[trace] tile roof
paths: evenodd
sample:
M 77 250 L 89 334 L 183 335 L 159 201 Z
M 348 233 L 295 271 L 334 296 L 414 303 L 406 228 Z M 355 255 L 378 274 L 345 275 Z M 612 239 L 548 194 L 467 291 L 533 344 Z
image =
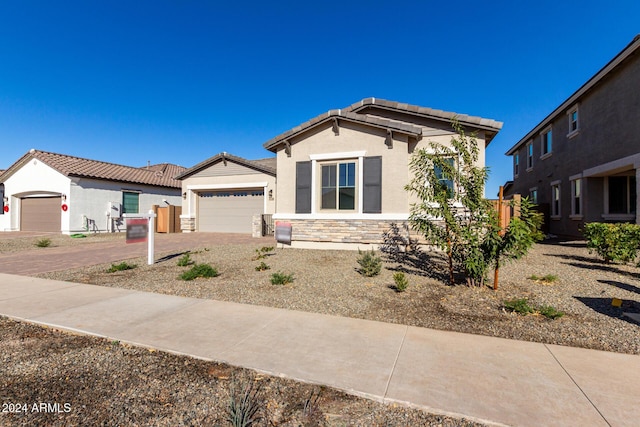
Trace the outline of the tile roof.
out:
M 275 137 L 264 143 L 264 147 L 272 151 L 285 140 L 301 133 L 319 124 L 335 118 L 372 125 L 415 136 L 422 137 L 423 128 L 408 121 L 394 120 L 360 112 L 372 106 L 384 109 L 403 112 L 422 117 L 449 122 L 455 117 L 463 125 L 468 125 L 489 131 L 491 137 L 496 134 L 502 127 L 503 123 L 494 120 L 428 108 L 374 98 L 366 98 L 343 109 L 331 110 L 315 117 Z
M 254 160 L 250 160 L 237 156 L 232 155 L 225 152 L 222 152 L 203 161 L 177 175 L 176 179 L 181 180 L 186 178 L 220 161 L 227 160 L 265 173 L 276 177 L 276 157 Z
M 4 180 L 11 174 L 32 159 L 36 159 L 46 164 L 57 171 L 66 176 L 79 177 L 157 186 L 175 188 L 181 188 L 181 182 L 174 177 L 186 169 L 184 167 L 166 163 L 139 168 L 110 163 L 32 149 L 5 171 L 0 177 L 0 181 Z

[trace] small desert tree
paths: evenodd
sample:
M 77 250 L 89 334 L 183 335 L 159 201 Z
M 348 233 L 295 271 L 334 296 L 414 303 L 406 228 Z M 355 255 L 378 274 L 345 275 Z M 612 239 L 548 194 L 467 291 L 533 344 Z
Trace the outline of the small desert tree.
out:
M 455 284 L 455 272 L 463 273 L 469 285 L 482 285 L 489 267 L 500 265 L 501 259 L 518 258 L 527 252 L 537 237 L 536 232 L 539 228 L 539 221 L 527 203 L 521 210 L 521 219 L 513 218 L 505 233 L 501 233 L 495 211 L 489 200 L 484 198 L 484 189 L 488 176 L 487 168 L 477 166 L 480 151 L 475 135 L 467 135 L 461 125 L 455 120 L 451 123 L 456 132 L 448 146 L 432 142 L 424 149 L 417 150 L 411 159 L 410 166 L 413 178 L 404 189 L 417 196 L 418 202 L 412 205 L 409 220 L 413 229 L 425 236 L 426 240 L 444 250 L 447 256 L 450 284 Z
M 445 251 L 448 261 L 450 284 L 455 282 L 455 271 L 462 271 L 471 282 L 483 281 L 488 265 L 482 253 L 481 245 L 486 224 L 491 215 L 492 208 L 490 202 L 484 198 L 484 186 L 488 177 L 488 173 L 486 167 L 478 167 L 479 149 L 476 137 L 467 135 L 461 125 L 455 120 L 451 123 L 457 134 L 451 138 L 450 145 L 430 142 L 427 148 L 418 150 L 413 154 L 410 164 L 413 178 L 405 188 L 411 193 L 415 194 L 419 201 L 412 205 L 409 221 L 413 228 L 424 236 L 430 242 L 438 246 Z

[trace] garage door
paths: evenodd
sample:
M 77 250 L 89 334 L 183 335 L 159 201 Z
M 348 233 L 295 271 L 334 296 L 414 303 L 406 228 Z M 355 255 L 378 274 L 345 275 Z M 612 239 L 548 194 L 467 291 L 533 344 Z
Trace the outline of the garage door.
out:
M 35 197 L 33 198 L 25 198 L 21 199 L 20 221 L 20 229 L 23 231 L 40 231 L 61 232 L 61 197 Z
M 263 189 L 248 190 L 216 191 L 199 193 L 198 204 L 198 231 L 217 232 L 252 233 L 252 219 L 254 214 L 262 214 L 264 211 L 264 193 Z

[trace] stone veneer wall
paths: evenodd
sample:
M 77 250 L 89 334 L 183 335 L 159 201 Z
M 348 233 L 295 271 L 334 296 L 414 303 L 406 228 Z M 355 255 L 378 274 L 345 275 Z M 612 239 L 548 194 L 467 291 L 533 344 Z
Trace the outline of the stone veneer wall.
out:
M 297 220 L 293 219 L 285 221 L 292 224 L 292 241 L 298 241 L 344 243 L 370 243 L 377 244 L 382 243 L 384 233 L 390 230 L 392 224 L 396 224 L 403 231 L 403 226 L 408 221 L 378 220 L 324 219 L 313 219 Z
M 182 232 L 191 232 L 195 231 L 195 225 L 196 223 L 195 218 L 185 217 L 180 216 L 180 223 Z

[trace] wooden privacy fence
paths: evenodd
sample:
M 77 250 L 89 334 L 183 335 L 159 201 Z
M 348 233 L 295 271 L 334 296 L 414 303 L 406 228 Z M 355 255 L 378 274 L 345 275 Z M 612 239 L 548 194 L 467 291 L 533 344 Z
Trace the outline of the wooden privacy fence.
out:
M 515 194 L 512 199 L 508 200 L 500 199 L 495 200 L 495 199 L 490 200 L 494 208 L 498 213 L 500 220 L 500 225 L 502 230 L 506 229 L 512 217 L 519 217 L 519 206 L 521 197 L 519 194 Z M 514 201 L 513 206 L 512 205 L 511 201 Z

